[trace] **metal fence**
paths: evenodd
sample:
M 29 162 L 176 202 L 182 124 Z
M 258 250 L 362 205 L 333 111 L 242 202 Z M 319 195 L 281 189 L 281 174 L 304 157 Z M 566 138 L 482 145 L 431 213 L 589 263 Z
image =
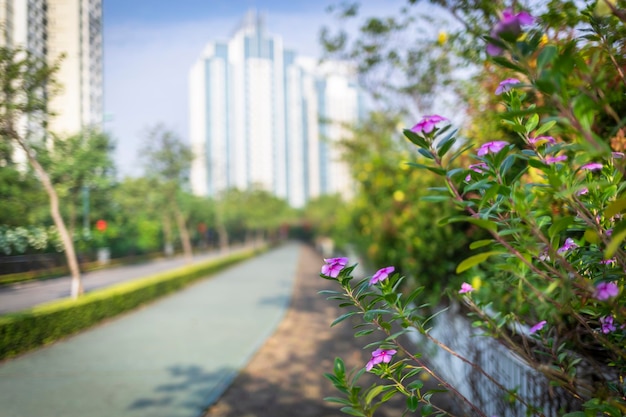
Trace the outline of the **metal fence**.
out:
M 477 329 L 473 328 L 470 320 L 454 306 L 436 317 L 431 334 L 437 339 L 480 367 L 500 384 L 518 395 L 530 406 L 538 408 L 547 417 L 559 416 L 565 412 L 580 409 L 581 404 L 572 400 L 561 388 L 552 386 L 542 374 L 529 366 L 519 357 L 493 339 L 481 335 Z M 417 343 L 422 354 L 442 376 L 489 416 L 523 417 L 529 415 L 533 415 L 527 407 L 499 388 L 494 382 L 459 359 L 444 351 L 415 333 L 412 339 Z

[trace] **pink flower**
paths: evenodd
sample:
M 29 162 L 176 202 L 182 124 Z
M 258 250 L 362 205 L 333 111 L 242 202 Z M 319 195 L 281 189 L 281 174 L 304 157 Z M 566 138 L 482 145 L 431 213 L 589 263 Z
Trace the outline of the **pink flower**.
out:
M 393 355 L 394 355 L 398 352 L 392 349 L 386 350 L 381 349 L 377 349 L 372 352 L 372 358 L 367 362 L 366 366 L 366 370 L 369 371 L 376 365 L 382 363 L 389 363 L 392 359 Z
M 587 187 L 582 187 L 581 189 L 576 192 L 576 194 L 577 196 L 584 195 L 588 194 L 589 190 Z
M 340 257 L 336 258 L 323 259 L 327 263 L 322 266 L 321 272 L 322 274 L 330 277 L 335 278 L 339 275 L 340 271 L 346 266 L 348 262 L 348 258 L 344 257 Z
M 539 143 L 540 144 L 544 142 L 548 143 L 548 144 L 552 145 L 556 144 L 556 140 L 551 136 L 540 136 L 536 137 L 527 139 L 529 143 L 534 145 Z
M 615 282 L 600 282 L 596 287 L 595 298 L 602 301 L 607 300 L 614 297 L 618 295 L 619 289 Z
M 495 92 L 496 95 L 501 95 L 499 94 L 505 93 L 509 91 L 516 85 L 520 84 L 519 80 L 515 78 L 508 78 L 500 82 Z
M 617 263 L 616 258 L 610 258 L 612 259 L 603 260 L 599 262 L 599 263 L 603 265 L 608 265 L 613 266 Z
M 500 39 L 500 38 L 504 37 L 508 39 L 517 38 L 522 32 L 521 26 L 533 24 L 534 18 L 526 12 L 522 12 L 515 14 L 509 7 L 503 11 L 501 19 L 492 30 L 490 34 L 492 38 Z M 489 44 L 487 46 L 487 53 L 492 56 L 502 54 L 502 48 L 496 45 Z
M 482 144 L 477 153 L 478 156 L 483 156 L 490 153 L 497 153 L 501 151 L 505 146 L 509 145 L 509 143 L 504 141 L 493 141 Z
M 469 169 L 480 174 L 485 173 L 488 169 L 488 165 L 482 162 L 480 163 L 474 164 L 470 164 Z M 468 174 L 465 179 L 466 182 L 469 182 L 471 180 L 471 176 L 472 175 Z
M 416 133 L 426 134 L 430 133 L 435 129 L 437 124 L 448 119 L 438 115 L 431 115 L 427 116 L 424 116 L 421 121 L 416 124 L 411 130 Z
M 542 329 L 547 323 L 547 321 L 543 320 L 534 325 L 529 329 L 529 333 L 532 334 L 533 334 Z
M 621 159 L 625 157 L 625 154 L 622 152 L 612 152 L 612 157 L 615 159 Z
M 392 266 L 382 268 L 377 271 L 369 281 L 369 285 L 373 285 L 384 280 L 388 278 L 389 274 L 390 274 L 396 269 Z
M 601 317 L 600 320 L 602 331 L 605 335 L 616 330 L 616 326 L 615 326 L 613 317 L 611 316 L 604 316 L 606 317 Z
M 603 167 L 604 166 L 600 163 L 594 162 L 583 165 L 579 169 L 593 171 L 602 169 Z
M 459 294 L 463 294 L 472 292 L 475 289 L 469 283 L 463 282 L 459 291 Z
M 558 156 L 549 156 L 545 158 L 545 163 L 548 164 L 553 164 L 559 162 L 565 161 L 568 159 L 566 155 L 562 155 Z
M 574 241 L 573 239 L 569 238 L 567 238 L 563 246 L 558 249 L 557 252 L 560 256 L 567 252 L 571 250 L 579 247 Z

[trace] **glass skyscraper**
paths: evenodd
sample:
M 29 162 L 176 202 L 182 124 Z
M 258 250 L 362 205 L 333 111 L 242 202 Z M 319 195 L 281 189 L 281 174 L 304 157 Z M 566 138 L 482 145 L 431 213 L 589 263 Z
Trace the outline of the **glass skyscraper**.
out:
M 319 67 L 314 60 L 300 57 L 294 51 L 284 48 L 282 37 L 267 33 L 262 16 L 251 11 L 230 40 L 223 42 L 209 42 L 190 72 L 190 137 L 195 157 L 192 167 L 191 180 L 192 191 L 198 195 L 215 195 L 228 188 L 246 189 L 257 186 L 286 199 L 294 207 L 302 206 L 308 199 L 327 193 L 349 194 L 351 190 L 348 170 L 332 143 L 348 132 L 341 123 L 357 122 L 361 109 L 361 93 L 344 63 L 328 63 Z

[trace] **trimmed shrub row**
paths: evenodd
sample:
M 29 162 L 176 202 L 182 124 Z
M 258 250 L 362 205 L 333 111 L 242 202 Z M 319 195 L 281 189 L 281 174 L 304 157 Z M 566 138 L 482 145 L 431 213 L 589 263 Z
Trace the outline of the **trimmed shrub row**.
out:
M 65 299 L 44 304 L 30 309 L 0 317 L 0 359 L 5 359 L 52 342 L 85 329 L 107 318 L 112 317 L 182 288 L 191 283 L 257 254 L 259 250 L 250 250 L 219 259 L 196 265 L 188 266 L 88 293 L 75 300 Z

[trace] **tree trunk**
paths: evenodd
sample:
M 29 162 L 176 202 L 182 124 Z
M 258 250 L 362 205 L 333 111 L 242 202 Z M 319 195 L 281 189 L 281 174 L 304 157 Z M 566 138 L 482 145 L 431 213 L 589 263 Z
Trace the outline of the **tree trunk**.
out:
M 173 255 L 172 229 L 169 216 L 164 214 L 163 218 L 163 222 L 164 244 L 164 251 L 166 256 L 168 257 Z
M 187 229 L 185 220 L 183 215 L 179 208 L 175 206 L 174 213 L 176 218 L 180 236 L 186 261 L 190 264 L 193 260 L 193 254 L 191 242 L 189 233 Z
M 71 296 L 74 300 L 83 293 L 80 271 L 76 254 L 71 236 L 67 229 L 59 209 L 59 198 L 48 174 L 32 153 L 31 149 L 22 140 L 16 132 L 14 136 L 21 148 L 24 150 L 31 165 L 37 174 L 49 198 L 51 215 L 59 233 L 64 249 L 71 275 Z
M 227 229 L 225 228 L 223 224 L 220 223 L 216 225 L 217 232 L 218 234 L 220 251 L 223 253 L 227 253 L 228 251 L 229 240 L 228 233 Z

